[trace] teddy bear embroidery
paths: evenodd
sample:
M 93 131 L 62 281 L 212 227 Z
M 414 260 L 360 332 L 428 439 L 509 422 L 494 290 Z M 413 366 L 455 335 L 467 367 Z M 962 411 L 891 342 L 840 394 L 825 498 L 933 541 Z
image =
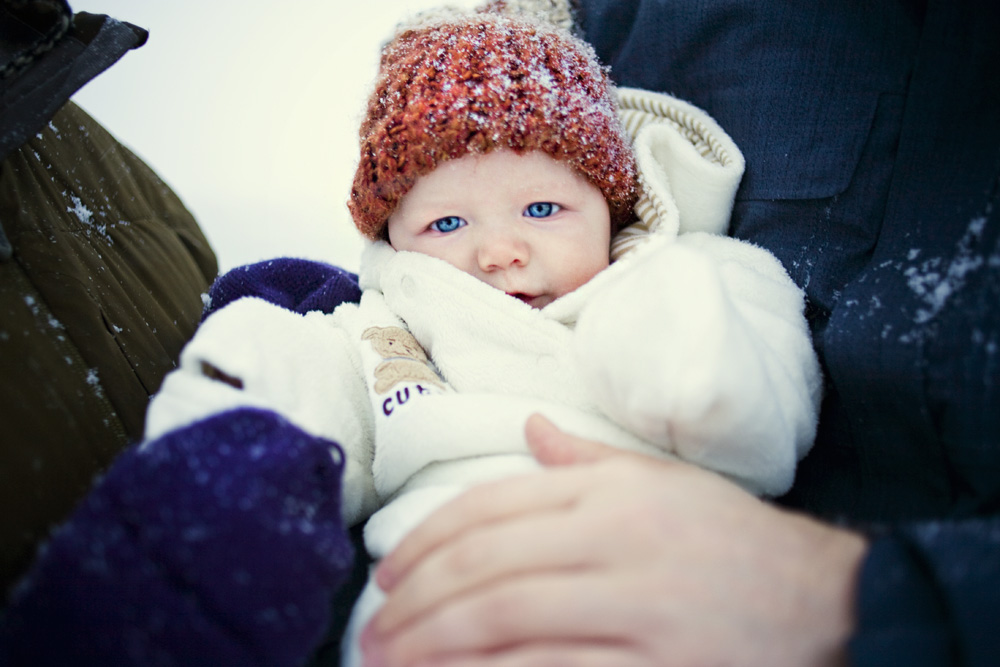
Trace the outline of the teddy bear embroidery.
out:
M 379 394 L 384 394 L 390 391 L 398 384 L 406 381 L 427 383 L 445 389 L 442 380 L 430 365 L 427 355 L 411 333 L 400 327 L 370 327 L 363 332 L 362 340 L 370 341 L 374 350 L 385 359 L 374 370 L 375 381 L 374 390 Z

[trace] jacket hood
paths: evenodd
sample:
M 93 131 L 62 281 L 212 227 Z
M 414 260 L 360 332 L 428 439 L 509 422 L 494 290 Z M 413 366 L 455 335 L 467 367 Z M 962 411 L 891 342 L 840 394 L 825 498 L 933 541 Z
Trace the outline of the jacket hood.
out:
M 726 233 L 736 192 L 745 169 L 745 159 L 735 143 L 709 114 L 694 105 L 669 95 L 630 88 L 618 88 L 620 113 L 627 132 L 633 139 L 639 176 L 640 197 L 635 207 L 637 221 L 619 232 L 612 242 L 612 259 L 616 260 L 653 236 L 673 237 L 688 232 Z

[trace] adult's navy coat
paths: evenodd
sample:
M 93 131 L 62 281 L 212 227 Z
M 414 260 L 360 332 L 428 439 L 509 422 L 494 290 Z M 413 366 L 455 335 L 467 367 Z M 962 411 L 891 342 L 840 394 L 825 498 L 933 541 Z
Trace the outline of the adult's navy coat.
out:
M 995 664 L 1000 657 L 1000 475 L 1000 73 L 1000 6 L 991 0 L 896 1 L 582 0 L 579 19 L 585 35 L 621 84 L 675 93 L 712 113 L 745 153 L 747 165 L 730 230 L 734 235 L 772 249 L 808 295 L 808 314 L 827 378 L 818 442 L 803 464 L 785 504 L 868 529 L 877 537 L 860 580 L 859 625 L 852 648 L 855 664 Z

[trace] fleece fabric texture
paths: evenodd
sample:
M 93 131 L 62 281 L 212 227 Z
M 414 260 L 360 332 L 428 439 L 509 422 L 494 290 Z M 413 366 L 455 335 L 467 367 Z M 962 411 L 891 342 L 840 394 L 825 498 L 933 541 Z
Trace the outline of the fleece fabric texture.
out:
M 234 268 L 216 280 L 209 289 L 202 320 L 235 300 L 245 297 L 256 297 L 292 312 L 303 314 L 314 311 L 330 313 L 341 303 L 359 301 L 361 294 L 356 274 L 331 265 L 297 258 L 278 258 Z
M 341 443 L 347 456 L 343 513 L 348 524 L 370 517 L 365 534 L 367 550 L 378 559 L 434 508 L 476 482 L 536 469 L 523 438 L 523 423 L 532 412 L 542 412 L 565 430 L 627 449 L 687 460 L 725 474 L 756 494 L 776 495 L 790 487 L 796 462 L 811 446 L 820 391 L 819 374 L 804 318 L 802 294 L 775 259 L 763 249 L 722 236 L 744 164 L 737 148 L 706 113 L 668 96 L 624 90 L 622 96 L 642 172 L 639 232 L 619 259 L 584 286 L 538 311 L 437 259 L 394 249 L 382 241 L 368 245 L 362 259 L 360 303 L 302 315 L 261 299 L 245 298 L 230 302 L 207 318 L 152 404 L 146 425 L 150 439 L 213 414 L 246 406 L 278 412 L 308 433 Z
M 330 601 L 352 570 L 353 550 L 341 520 L 339 503 L 342 460 L 335 444 L 306 434 L 273 412 L 243 410 L 219 415 L 146 443 L 120 457 L 67 523 L 54 534 L 29 576 L 21 582 L 0 625 L 0 664 L 187 665 L 300 665 L 307 660 L 323 637 L 330 620 Z

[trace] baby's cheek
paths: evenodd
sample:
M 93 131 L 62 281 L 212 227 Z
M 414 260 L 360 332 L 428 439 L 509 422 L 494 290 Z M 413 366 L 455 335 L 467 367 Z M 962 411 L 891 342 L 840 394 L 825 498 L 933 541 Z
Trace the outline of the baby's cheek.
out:
M 578 258 L 565 273 L 559 285 L 559 297 L 575 290 L 588 282 L 595 276 L 608 266 L 608 261 L 597 258 L 583 259 Z

